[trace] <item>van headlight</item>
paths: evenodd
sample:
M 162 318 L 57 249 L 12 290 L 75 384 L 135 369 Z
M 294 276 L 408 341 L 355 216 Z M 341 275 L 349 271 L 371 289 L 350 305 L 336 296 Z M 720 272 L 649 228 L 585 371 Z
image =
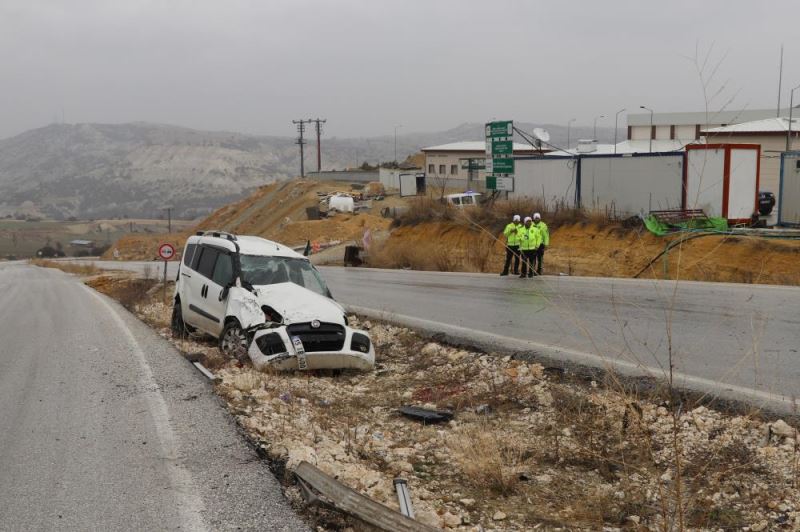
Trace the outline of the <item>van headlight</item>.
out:
M 369 337 L 361 333 L 354 332 L 352 336 L 351 343 L 351 347 L 350 345 L 352 351 L 358 351 L 364 353 L 368 353 L 371 345 Z

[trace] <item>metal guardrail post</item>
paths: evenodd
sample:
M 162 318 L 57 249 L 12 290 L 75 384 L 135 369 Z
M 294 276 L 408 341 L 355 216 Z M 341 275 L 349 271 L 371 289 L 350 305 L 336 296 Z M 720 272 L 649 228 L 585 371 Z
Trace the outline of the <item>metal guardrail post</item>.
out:
M 410 496 L 406 480 L 401 478 L 395 478 L 393 482 L 396 490 L 400 509 L 400 513 L 412 519 L 414 518 L 414 513 Z

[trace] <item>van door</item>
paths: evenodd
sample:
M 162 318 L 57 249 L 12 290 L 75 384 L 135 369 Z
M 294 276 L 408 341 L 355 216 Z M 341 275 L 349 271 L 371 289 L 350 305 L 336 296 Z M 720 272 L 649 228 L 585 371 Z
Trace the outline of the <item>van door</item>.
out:
M 207 296 L 204 301 L 205 307 L 210 314 L 219 317 L 219 322 L 214 322 L 211 324 L 213 328 L 212 332 L 217 336 L 221 334 L 227 314 L 228 296 L 225 289 L 230 287 L 234 277 L 233 262 L 232 256 L 226 252 L 220 251 L 216 260 L 214 268 L 207 290 Z
M 216 334 L 221 328 L 222 319 L 219 315 L 212 312 L 215 308 L 210 304 L 209 293 L 214 267 L 219 254 L 219 250 L 203 244 L 194 254 L 200 253 L 194 261 L 196 267 L 190 282 L 188 314 L 191 318 L 190 323 L 211 334 Z

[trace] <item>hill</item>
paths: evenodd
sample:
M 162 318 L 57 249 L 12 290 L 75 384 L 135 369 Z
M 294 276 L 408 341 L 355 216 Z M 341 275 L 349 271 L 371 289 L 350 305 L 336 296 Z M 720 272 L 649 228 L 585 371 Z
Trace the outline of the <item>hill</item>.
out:
M 0 216 L 23 215 L 61 219 L 70 218 L 159 217 L 164 206 L 171 205 L 176 218 L 193 219 L 210 214 L 216 208 L 244 197 L 258 187 L 295 176 L 299 168 L 299 153 L 293 138 L 247 135 L 238 133 L 202 131 L 167 125 L 144 123 L 122 124 L 53 124 L 0 141 Z M 394 136 L 350 138 L 324 137 L 322 153 L 323 169 L 339 169 L 394 159 Z M 423 147 L 442 143 L 483 138 L 483 125 L 474 123 L 435 133 L 410 133 L 397 136 L 397 156 L 400 160 Z M 566 137 L 566 127 L 546 126 L 551 132 L 555 144 L 563 145 Z M 315 169 L 315 146 L 310 142 L 306 152 L 306 169 Z M 591 128 L 573 128 L 572 140 L 591 134 Z M 613 139 L 613 128 L 597 129 L 602 140 Z M 534 124 L 520 123 L 522 129 L 531 131 Z

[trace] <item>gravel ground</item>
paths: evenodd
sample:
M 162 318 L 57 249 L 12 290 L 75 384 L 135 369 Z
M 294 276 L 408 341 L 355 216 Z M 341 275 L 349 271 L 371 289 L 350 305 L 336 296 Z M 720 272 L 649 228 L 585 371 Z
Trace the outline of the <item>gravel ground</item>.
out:
M 379 357 L 376 370 L 365 373 L 264 373 L 221 359 L 213 343 L 201 339 L 173 341 L 183 352 L 198 352 L 222 379 L 216 390 L 245 431 L 269 456 L 274 470 L 283 472 L 289 498 L 299 503 L 299 495 L 288 473 L 302 460 L 309 461 L 351 487 L 391 507 L 397 507 L 391 479 L 400 476 L 408 480 L 418 520 L 435 526 L 465 530 L 598 529 L 644 529 L 753 530 L 800 529 L 800 492 L 797 487 L 800 454 L 796 429 L 782 421 L 766 422 L 759 414 L 733 415 L 698 404 L 670 402 L 663 393 L 643 397 L 608 375 L 601 381 L 583 381 L 559 370 L 523 360 L 435 343 L 406 328 L 364 321 L 359 325 L 370 330 Z M 396 408 L 406 404 L 450 410 L 455 418 L 448 423 L 427 426 L 398 414 Z M 158 302 L 139 305 L 136 313 L 167 336 L 168 307 Z M 345 528 L 351 524 L 337 515 L 316 511 L 305 514 L 311 524 L 322 530 Z

